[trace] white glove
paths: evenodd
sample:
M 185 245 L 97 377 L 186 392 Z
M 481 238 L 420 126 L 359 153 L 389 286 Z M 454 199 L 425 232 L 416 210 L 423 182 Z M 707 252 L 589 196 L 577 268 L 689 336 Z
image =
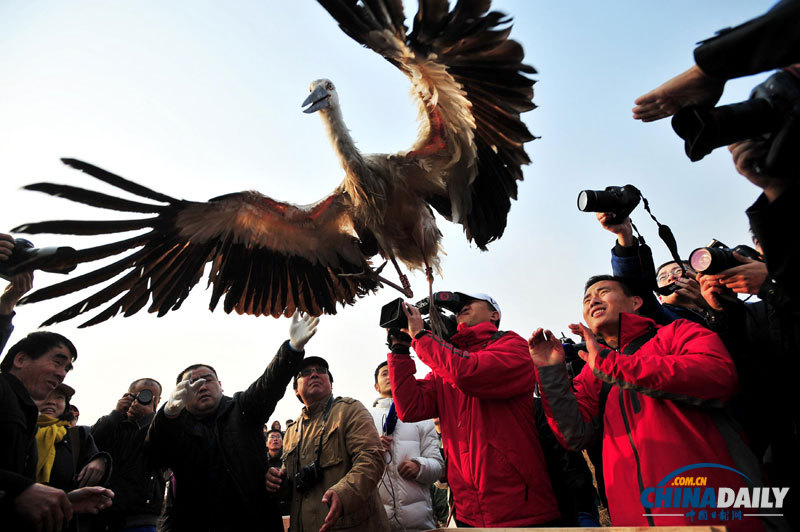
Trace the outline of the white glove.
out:
M 188 391 L 194 391 L 207 381 L 204 379 L 198 379 L 192 383 L 190 379 L 185 379 L 178 384 L 171 394 L 164 409 L 167 416 L 172 417 L 176 417 L 185 408 L 185 401 Z
M 315 333 L 319 321 L 319 317 L 313 317 L 307 314 L 296 311 L 292 317 L 292 321 L 290 327 L 290 347 L 296 351 L 302 351 L 306 344 Z

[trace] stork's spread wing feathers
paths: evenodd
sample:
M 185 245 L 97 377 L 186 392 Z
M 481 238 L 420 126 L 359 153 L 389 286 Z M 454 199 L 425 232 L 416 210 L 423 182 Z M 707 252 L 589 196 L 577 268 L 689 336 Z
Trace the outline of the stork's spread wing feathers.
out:
M 422 120 L 420 137 L 410 152 L 395 160 L 404 166 L 406 179 L 414 186 L 423 167 L 425 179 L 440 180 L 447 193 L 431 193 L 432 184 L 417 184 L 431 205 L 447 218 L 463 224 L 468 238 L 482 248 L 503 234 L 511 199 L 517 199 L 517 180 L 522 180 L 521 165 L 531 162 L 522 145 L 535 138 L 520 119 L 520 113 L 533 109 L 533 81 L 523 74 L 536 72 L 523 62 L 522 46 L 508 38 L 510 19 L 497 12 L 488 12 L 490 0 L 460 0 L 450 12 L 448 0 L 421 0 L 412 33 L 407 36 L 401 0 L 318 0 L 339 23 L 340 27 L 355 40 L 379 53 L 405 73 L 412 81 L 414 93 L 419 97 Z
M 32 293 L 21 302 L 35 302 L 64 295 L 114 279 L 110 284 L 80 302 L 48 319 L 44 325 L 61 322 L 110 302 L 108 306 L 81 327 L 97 324 L 121 312 L 128 317 L 150 304 L 148 311 L 162 315 L 179 307 L 202 276 L 206 263 L 211 262 L 208 285 L 213 285 L 210 308 L 214 309 L 224 294 L 224 311 L 258 315 L 289 316 L 299 309 L 314 315 L 336 313 L 336 304 L 350 304 L 378 286 L 369 276 L 340 276 L 367 272 L 370 267 L 358 244 L 341 189 L 314 205 L 300 206 L 275 201 L 256 192 L 244 192 L 218 197 L 205 203 L 180 200 L 158 193 L 84 162 L 64 158 L 65 163 L 103 181 L 139 196 L 167 204 L 160 205 L 128 200 L 71 186 L 42 183 L 24 187 L 93 206 L 122 211 L 157 214 L 149 218 L 113 221 L 53 221 L 29 224 L 15 228 L 13 232 L 97 235 L 144 229 L 149 231 L 130 238 L 57 257 L 47 264 L 55 268 L 106 258 L 134 250 L 113 263 Z

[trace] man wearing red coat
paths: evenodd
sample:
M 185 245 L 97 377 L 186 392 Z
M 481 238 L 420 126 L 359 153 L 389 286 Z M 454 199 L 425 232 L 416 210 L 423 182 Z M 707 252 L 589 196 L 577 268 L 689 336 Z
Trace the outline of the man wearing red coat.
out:
M 412 345 L 419 358 L 433 370 L 423 380 L 414 378 L 416 368 L 407 350 L 395 344 L 388 358 L 393 397 L 399 418 L 406 423 L 439 417 L 447 466 L 448 483 L 453 492 L 457 524 L 478 527 L 521 527 L 546 525 L 559 519 L 559 513 L 548 475 L 534 420 L 533 392 L 536 382 L 535 371 L 524 339 L 512 331 L 499 332 L 500 308 L 496 301 L 486 294 L 458 294 L 467 301 L 457 316 L 458 332 L 447 342 L 425 329 L 418 308 L 405 305 Z

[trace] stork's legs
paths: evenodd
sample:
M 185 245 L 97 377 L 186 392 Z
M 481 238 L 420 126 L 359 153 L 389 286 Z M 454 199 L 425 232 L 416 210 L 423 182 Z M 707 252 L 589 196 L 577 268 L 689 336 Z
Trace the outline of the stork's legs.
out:
M 367 272 L 363 271 L 358 273 L 344 274 L 338 274 L 339 277 L 358 277 L 375 279 L 381 283 L 385 284 L 397 290 L 407 297 L 412 298 L 414 297 L 407 277 L 400 272 L 399 267 L 394 259 L 392 258 L 393 263 L 397 269 L 401 282 L 403 286 L 400 286 L 380 275 L 380 273 L 386 265 L 387 261 L 377 268 Z
M 404 293 L 408 292 L 407 297 L 413 297 L 413 293 L 410 287 L 410 283 L 407 277 L 401 270 L 394 256 L 395 255 L 390 255 L 390 259 L 395 268 L 397 272 L 402 285 L 404 289 Z

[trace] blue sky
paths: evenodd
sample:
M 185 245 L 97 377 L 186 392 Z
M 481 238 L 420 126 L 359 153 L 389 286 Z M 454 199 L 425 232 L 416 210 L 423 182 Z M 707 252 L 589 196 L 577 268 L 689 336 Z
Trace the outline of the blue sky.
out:
M 303 203 L 316 201 L 339 184 L 342 174 L 318 117 L 300 112 L 311 80 L 326 76 L 336 83 L 345 120 L 363 152 L 392 152 L 407 149 L 416 137 L 416 114 L 406 79 L 392 65 L 347 37 L 317 2 L 200 1 L 16 1 L 0 2 L 0 162 L 3 205 L 0 226 L 5 230 L 25 222 L 62 218 L 110 218 L 108 213 L 18 189 L 25 184 L 44 180 L 97 188 L 96 182 L 60 164 L 59 157 L 80 158 L 172 196 L 198 200 L 252 188 L 279 200 Z M 579 190 L 632 183 L 641 189 L 659 220 L 673 227 L 682 256 L 714 237 L 730 245 L 749 242 L 744 211 L 759 191 L 735 172 L 727 150 L 719 149 L 698 163 L 690 163 L 667 120 L 645 125 L 630 118 L 633 99 L 690 66 L 695 42 L 766 11 L 771 1 L 557 2 L 495 1 L 494 7 L 515 17 L 512 37 L 523 44 L 527 61 L 538 70 L 534 101 L 540 106 L 523 118 L 539 139 L 526 145 L 532 159 L 511 210 L 505 236 L 484 253 L 469 245 L 459 227 L 441 221 L 447 255 L 435 289 L 489 292 L 503 308 L 503 326 L 526 337 L 539 325 L 566 332 L 568 323 L 579 320 L 582 284 L 589 275 L 608 271 L 613 236 L 600 228 L 592 214 L 578 212 L 574 203 Z M 79 331 L 77 319 L 54 328 L 75 340 L 80 357 L 67 382 L 76 388 L 84 424 L 112 409 L 130 381 L 149 374 L 171 389 L 177 372 L 194 361 L 215 365 L 227 394 L 244 389 L 262 370 L 288 332 L 289 321 L 207 312 L 209 295 L 201 281 L 181 310 L 160 319 L 142 313 Z M 324 317 L 307 353 L 327 357 L 336 378 L 334 392 L 372 404 L 373 369 L 385 356 L 384 335 L 377 325 L 380 306 L 398 296 L 389 288 L 331 316 Z M 20 307 L 12 342 L 76 299 Z M 666 260 L 667 252 L 641 206 L 632 216 L 654 251 L 656 264 Z M 741 101 L 765 75 L 728 82 L 722 103 Z M 34 237 L 36 245 L 92 245 L 87 238 Z M 287 393 L 273 419 L 296 418 L 300 404 Z M 427 292 L 423 275 L 413 275 L 411 284 L 419 298 Z M 57 279 L 40 273 L 35 284 L 42 287 Z

